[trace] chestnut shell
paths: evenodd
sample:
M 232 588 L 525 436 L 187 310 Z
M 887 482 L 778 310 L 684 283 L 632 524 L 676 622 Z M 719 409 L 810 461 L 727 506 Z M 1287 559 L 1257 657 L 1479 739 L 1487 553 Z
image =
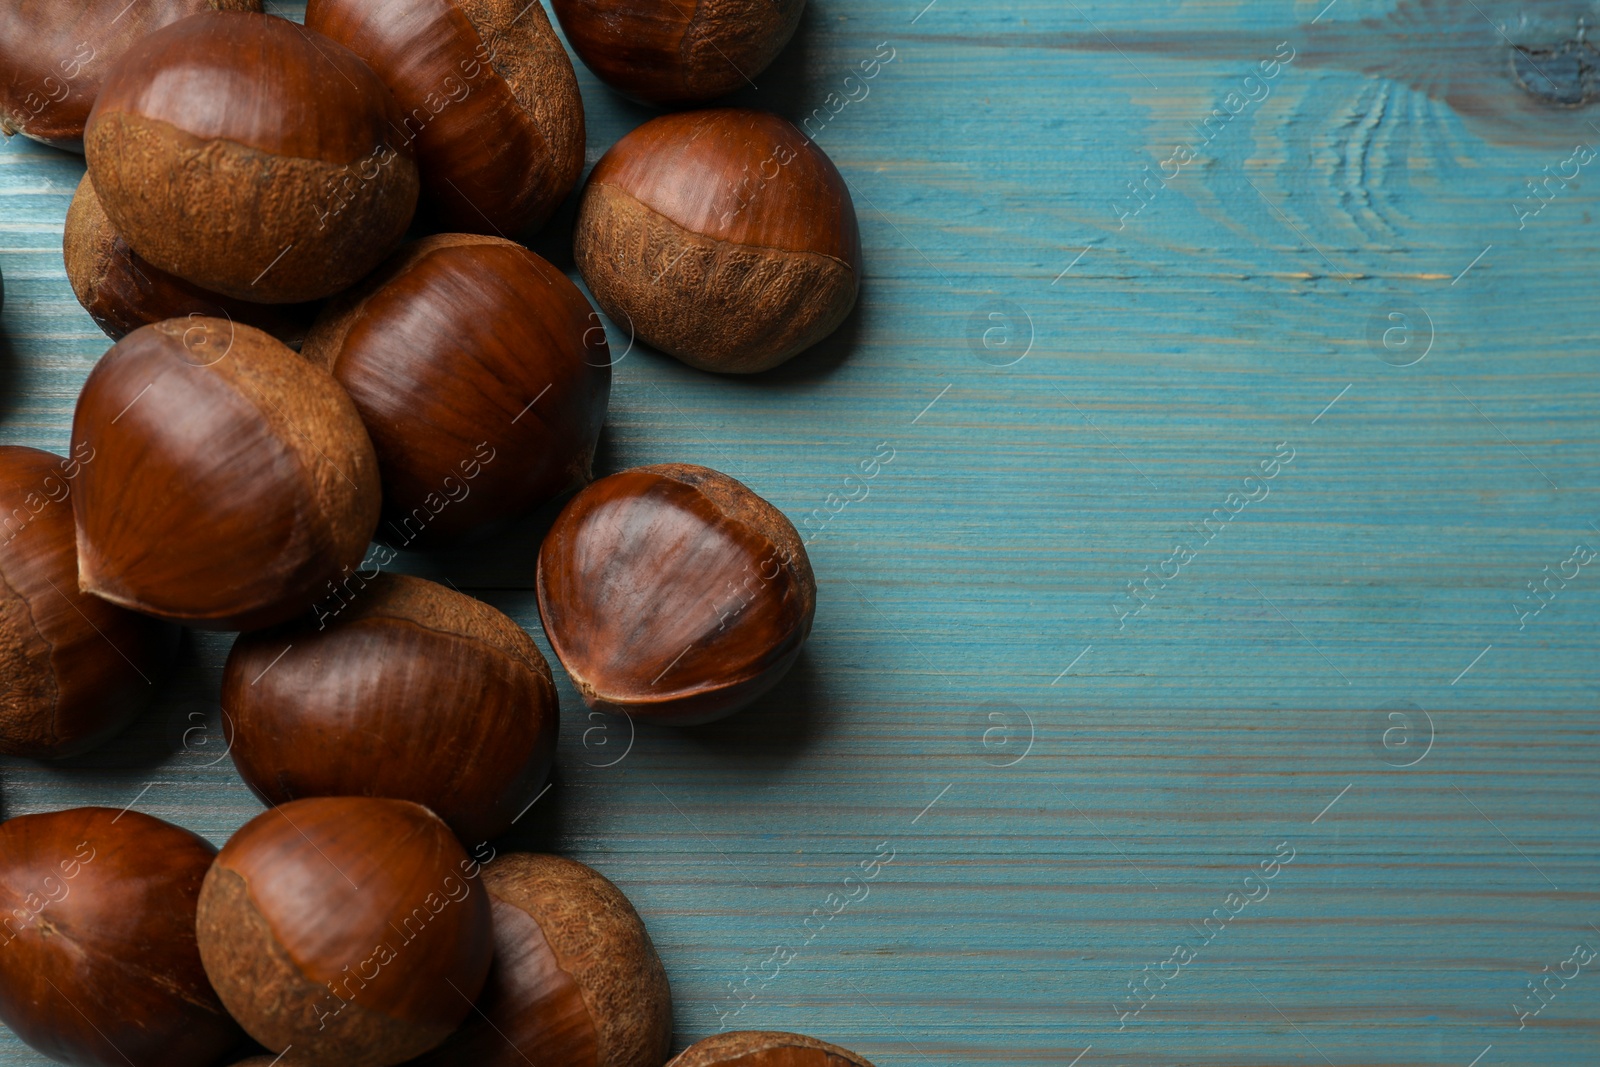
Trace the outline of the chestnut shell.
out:
M 808 1036 L 785 1032 L 733 1031 L 713 1035 L 694 1044 L 669 1062 L 668 1067 L 873 1067 L 866 1059 L 846 1049 Z
M 816 604 L 816 583 L 800 536 L 782 513 L 735 479 L 701 466 L 669 464 L 631 469 L 597 481 L 567 503 L 538 553 L 537 590 L 540 613 L 553 649 L 590 707 L 678 724 L 704 723 L 734 713 L 774 686 L 794 663 L 811 629 Z
M 18 133 L 65 150 L 81 151 L 85 124 L 107 72 L 134 42 L 158 28 L 193 14 L 213 10 L 261 11 L 261 0 L 146 0 L 130 6 L 125 0 L 9 0 L 0 6 L 0 134 Z
M 79 449 L 71 459 L 20 446 L 0 446 L 0 753 L 55 758 L 77 754 L 98 745 L 127 725 L 149 702 L 177 647 L 178 629 L 79 591 L 71 495 L 76 478 L 97 458 L 92 449 Z
M 81 305 L 113 341 L 143 326 L 173 318 L 200 316 L 229 319 L 262 329 L 293 347 L 301 344 L 315 314 L 315 305 L 273 305 L 252 303 L 208 291 L 161 270 L 141 258 L 115 230 L 100 203 L 88 173 L 84 174 L 69 206 L 64 230 L 63 251 L 67 276 Z
M 806 0 L 553 0 L 552 5 L 573 49 L 602 81 L 633 99 L 670 106 L 705 102 L 746 87 L 775 59 L 796 32 Z
M 274 1052 L 293 1047 L 296 1067 L 390 1067 L 437 1045 L 461 1022 L 484 983 L 493 951 L 488 896 L 476 879 L 479 870 L 439 818 L 421 806 L 400 800 L 335 797 L 298 800 L 266 811 L 242 827 L 222 849 L 201 887 L 196 923 L 201 960 L 223 1003 L 251 1036 Z
M 716 109 L 661 116 L 637 128 L 615 144 L 595 166 L 585 187 L 573 240 L 576 262 L 597 302 L 617 323 L 629 323 L 640 339 L 696 368 L 727 373 L 754 373 L 775 367 L 834 332 L 854 307 L 862 271 L 858 224 L 848 188 L 835 166 L 801 131 L 779 116 L 743 109 Z
M 427 547 L 455 542 L 476 530 L 517 516 L 589 481 L 594 449 L 605 417 L 611 382 L 609 350 L 598 317 L 581 292 L 563 273 L 521 245 L 498 238 L 446 233 L 405 246 L 363 285 L 332 302 L 315 324 L 302 350 L 305 358 L 328 369 L 352 397 L 374 442 L 383 479 L 385 518 L 380 537 L 397 547 Z
M 155 32 L 133 46 L 107 77 L 85 129 L 84 147 L 94 185 L 109 218 L 133 249 L 160 269 L 221 294 L 262 303 L 296 303 L 328 296 L 358 281 L 399 244 L 414 213 L 419 182 L 410 144 L 395 135 L 402 117 L 390 91 L 365 63 L 343 46 L 286 19 L 258 13 L 214 12 L 190 17 Z
M 211 1067 L 243 1037 L 206 979 L 195 939 L 196 898 L 217 850 L 193 833 L 136 811 L 89 807 L 11 818 L 0 825 L 0 951 L 0 1019 L 32 1047 L 61 1062 L 102 1067 Z
M 376 457 L 355 408 L 333 379 L 260 330 L 220 319 L 175 319 L 138 329 L 113 346 L 90 373 L 74 412 L 74 448 L 89 446 L 98 458 L 84 467 L 73 492 L 81 588 L 146 614 L 212 629 L 249 629 L 278 623 L 309 609 L 328 579 L 361 563 L 380 511 Z
M 522 0 L 308 0 L 305 24 L 346 46 L 364 59 L 393 90 L 402 113 L 400 134 L 415 147 L 423 194 L 419 210 L 438 229 L 510 236 L 543 224 L 571 191 L 583 170 L 585 139 L 584 113 L 575 72 L 542 7 Z
M 412 1067 L 523 1067 L 528 1060 L 571 1067 L 660 1067 L 669 1056 L 672 1034 L 671 996 L 666 973 L 640 917 L 622 892 L 599 872 L 575 861 L 547 854 L 509 853 L 484 866 L 482 880 L 491 897 L 497 956 L 475 1013 L 455 1036 Z
M 244 782 L 270 805 L 308 796 L 349 795 L 394 797 L 422 803 L 444 819 L 463 841 L 478 842 L 500 835 L 533 801 L 548 777 L 557 739 L 558 699 L 549 667 L 531 638 L 507 616 L 481 601 L 416 577 L 380 574 L 369 580 L 359 575 L 347 579 L 313 619 L 240 636 L 228 658 L 221 691 L 230 752 Z

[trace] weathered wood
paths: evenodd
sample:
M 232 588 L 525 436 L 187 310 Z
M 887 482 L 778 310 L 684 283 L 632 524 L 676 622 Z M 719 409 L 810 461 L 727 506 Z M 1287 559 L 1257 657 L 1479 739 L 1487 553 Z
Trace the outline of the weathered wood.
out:
M 811 542 L 821 589 L 815 636 L 793 678 L 758 710 L 709 729 L 639 729 L 626 757 L 627 725 L 587 716 L 566 683 L 559 779 L 513 840 L 589 860 L 624 886 L 646 915 L 675 985 L 680 1045 L 725 1025 L 811 1031 L 885 1064 L 1578 1064 L 1600 1059 L 1600 979 L 1582 970 L 1520 1029 L 1514 1008 L 1583 941 L 1600 949 L 1600 687 L 1594 670 L 1600 575 L 1586 567 L 1524 625 L 1514 608 L 1581 543 L 1600 548 L 1592 172 L 1574 146 L 1600 147 L 1600 107 L 1584 105 L 1600 56 L 1583 59 L 1596 10 L 1579 0 L 1062 2 L 813 0 L 796 44 L 742 101 L 804 119 L 855 190 L 869 275 L 860 309 L 832 343 L 761 380 L 715 379 L 638 349 L 619 364 L 602 468 L 679 459 L 727 469 L 799 520 L 859 487 L 844 480 L 877 451 L 894 457 Z M 59 261 L 61 219 L 82 163 L 17 139 L 0 151 L 0 268 L 5 274 L 0 440 L 64 450 L 76 389 L 107 344 L 73 300 Z M 221 755 L 215 695 L 228 638 L 197 636 L 154 712 L 107 749 L 62 766 L 0 761 L 5 815 L 81 803 L 132 804 L 220 840 L 259 808 Z M 502 606 L 543 641 L 530 588 L 539 519 L 485 547 L 404 562 Z M 650 112 L 617 99 L 580 68 L 593 159 Z M 1283 841 L 1295 856 L 1208 942 L 1203 923 Z M 826 916 L 880 847 L 894 855 L 863 899 Z M 535 246 L 570 270 L 570 206 Z M 1136 1017 L 1129 982 L 1178 971 Z M 0 1064 L 41 1062 L 3 1035 Z M 893 52 L 869 82 L 860 64 Z

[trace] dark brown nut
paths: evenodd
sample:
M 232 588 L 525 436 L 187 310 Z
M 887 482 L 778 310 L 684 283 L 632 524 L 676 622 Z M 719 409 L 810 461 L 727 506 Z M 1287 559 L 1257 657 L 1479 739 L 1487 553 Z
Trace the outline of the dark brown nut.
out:
M 587 703 L 594 708 L 677 724 L 703 723 L 735 713 L 775 685 L 796 661 L 815 616 L 816 582 L 799 535 L 782 513 L 736 480 L 704 467 L 671 464 L 636 468 L 597 481 L 575 497 L 561 513 L 540 549 L 537 579 L 539 610 L 553 649 Z
M 59 1061 L 90 1067 L 210 1067 L 243 1038 L 207 980 L 196 944 L 195 920 L 198 895 L 217 850 L 191 832 L 135 811 L 91 807 L 10 818 L 0 828 L 0 1019 L 32 1047 Z
M 711 1036 L 691 1046 L 671 1061 L 668 1067 L 873 1067 L 866 1059 L 848 1050 L 808 1036 L 781 1032 L 734 1031 Z
M 597 302 L 617 323 L 629 323 L 639 338 L 690 365 L 713 372 L 750 373 L 771 369 L 823 339 L 841 324 L 855 305 L 862 269 L 857 220 L 847 186 L 829 158 L 788 121 L 773 115 L 738 108 L 665 115 L 637 128 L 612 147 L 595 167 L 585 188 L 574 238 L 576 262 Z
M 208 290 L 259 303 L 295 303 L 326 297 L 359 280 L 399 244 L 414 213 L 419 185 L 411 146 L 397 136 L 401 114 L 388 88 L 363 61 L 341 45 L 282 18 L 257 13 L 219 12 L 190 16 L 137 42 L 109 73 L 89 119 L 83 143 L 96 191 L 115 228 L 149 263 Z
M 136 330 L 113 346 L 92 371 L 80 395 L 74 419 L 74 448 L 91 448 L 97 459 L 83 468 L 73 492 L 81 588 L 122 606 L 189 625 L 218 629 L 251 629 L 278 623 L 309 610 L 329 580 L 361 564 L 380 512 L 377 460 L 354 406 L 333 378 L 260 330 L 221 319 L 172 320 Z
M 583 169 L 585 140 L 584 114 L 575 72 L 542 7 L 522 0 L 308 0 L 305 24 L 346 46 L 366 61 L 393 90 L 402 111 L 400 134 L 415 147 L 422 186 L 421 212 L 439 229 L 510 236 L 543 224 L 572 190 Z
M 573 1067 L 661 1067 L 669 1055 L 672 1034 L 671 997 L 666 974 L 643 923 L 630 902 L 612 882 L 585 865 L 553 855 L 514 853 L 499 857 L 483 868 L 482 880 L 491 897 L 497 956 L 476 1012 L 455 1036 L 412 1067 L 523 1067 L 529 1061 Z

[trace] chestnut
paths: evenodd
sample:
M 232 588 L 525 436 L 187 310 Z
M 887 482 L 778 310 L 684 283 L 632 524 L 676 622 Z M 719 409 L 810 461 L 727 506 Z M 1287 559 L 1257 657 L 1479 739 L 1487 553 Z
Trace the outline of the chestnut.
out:
M 280 17 L 248 12 L 214 12 L 190 16 L 136 42 L 108 74 L 85 129 L 84 143 L 90 174 L 107 215 L 132 248 L 155 266 L 211 291 L 260 303 L 295 303 L 325 297 L 356 282 L 399 244 L 415 210 L 419 182 L 410 144 L 396 136 L 402 115 L 387 87 L 361 59 L 339 44 Z
M 440 229 L 511 236 L 544 223 L 571 191 L 583 170 L 585 142 L 584 112 L 574 69 L 542 7 L 536 4 L 474 0 L 308 0 L 305 24 L 354 51 L 392 88 L 402 114 L 397 135 L 414 144 L 422 186 L 421 211 Z
M 63 252 L 67 276 L 81 305 L 113 341 L 140 327 L 171 318 L 194 316 L 225 318 L 260 328 L 292 346 L 301 343 L 314 315 L 311 305 L 273 305 L 250 303 L 206 291 L 157 268 L 140 257 L 115 230 L 100 203 L 89 175 L 85 173 L 69 206 L 64 229 Z
M 376 457 L 353 404 L 332 378 L 265 333 L 245 325 L 204 317 L 168 321 L 140 328 L 116 343 L 91 371 L 78 400 L 72 433 L 76 449 L 89 449 L 97 458 L 83 467 L 72 495 L 77 530 L 79 581 L 82 590 L 147 614 L 209 629 L 249 629 L 278 623 L 308 609 L 328 580 L 362 562 L 380 510 Z
M 239 637 L 228 658 L 221 691 L 229 750 L 244 782 L 269 805 L 307 796 L 354 795 L 394 797 L 422 803 L 441 817 L 463 840 L 475 842 L 498 836 L 533 802 L 549 774 L 556 743 L 558 700 L 550 670 L 533 640 L 508 617 L 483 602 L 416 577 L 380 574 L 369 581 L 357 573 L 348 576 L 311 618 Z
M 292 1048 L 296 1067 L 389 1067 L 435 1047 L 457 1027 L 482 989 L 494 950 L 488 896 L 477 882 L 479 863 L 468 856 L 443 822 L 421 805 L 390 799 L 331 797 L 295 801 L 263 812 L 236 832 L 219 853 L 201 887 L 196 920 L 200 958 L 223 1003 L 250 1036 L 275 1053 Z
M 483 868 L 482 881 L 491 902 L 496 956 L 476 1011 L 458 1033 L 411 1067 L 524 1067 L 529 1061 L 569 1067 L 660 1067 L 669 1056 L 672 1034 L 671 996 L 666 973 L 640 917 L 622 892 L 602 875 L 581 863 L 552 855 L 513 853 L 498 857 Z
M 857 220 L 846 183 L 827 156 L 788 121 L 773 115 L 740 108 L 663 115 L 639 127 L 617 142 L 596 165 L 584 190 L 574 237 L 575 261 L 597 302 L 615 321 L 629 323 L 640 339 L 696 368 L 719 372 L 752 373 L 770 369 L 823 339 L 841 324 L 855 304 L 862 267 Z
M 403 548 L 448 544 L 479 528 L 519 515 L 587 482 L 609 395 L 611 372 L 605 333 L 589 302 L 564 274 L 521 245 L 498 238 L 448 234 L 429 237 L 402 248 L 372 279 L 331 303 L 314 325 L 302 349 L 305 358 L 329 370 L 355 401 L 377 450 L 386 513 L 385 538 Z
M 89 750 L 125 727 L 148 703 L 177 646 L 178 629 L 80 592 L 71 497 L 76 478 L 97 458 L 92 448 L 79 447 L 68 460 L 31 448 L 0 445 L 0 753 L 34 757 L 63 757 Z
M 871 1063 L 854 1052 L 808 1036 L 784 1032 L 732 1031 L 713 1035 L 694 1044 L 670 1061 L 667 1067 L 872 1067 Z
M 106 72 L 133 43 L 155 29 L 193 14 L 213 10 L 261 11 L 261 0 L 147 0 L 131 5 L 122 0 L 11 0 L 0 6 L 0 132 L 8 137 L 18 132 L 55 147 L 81 151 L 85 124 Z
M 537 604 L 552 647 L 589 707 L 683 725 L 706 722 L 733 714 L 775 685 L 794 663 L 810 631 L 815 611 L 816 583 L 800 536 L 782 513 L 735 479 L 701 466 L 666 464 L 631 469 L 595 482 L 572 499 L 558 517 L 540 548 L 537 571 Z
M 88 807 L 11 818 L 0 824 L 0 1014 L 0 1019 L 26 1043 L 55 1060 L 87 1067 L 211 1067 L 243 1037 L 207 980 L 196 944 L 196 903 L 217 849 L 189 831 L 135 811 Z
M 628 0 L 553 0 L 552 5 L 573 49 L 602 81 L 628 96 L 642 101 L 673 106 L 706 102 L 747 86 L 774 60 L 793 36 L 804 10 L 805 0 Z

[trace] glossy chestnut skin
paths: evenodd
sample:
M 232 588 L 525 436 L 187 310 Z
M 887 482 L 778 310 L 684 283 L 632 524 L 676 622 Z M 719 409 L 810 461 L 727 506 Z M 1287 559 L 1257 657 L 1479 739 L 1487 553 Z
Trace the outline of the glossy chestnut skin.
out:
M 485 526 L 518 516 L 588 481 L 595 446 L 608 404 L 611 374 L 604 330 L 582 292 L 557 269 L 521 245 L 498 238 L 463 235 L 436 235 L 403 247 L 372 279 L 328 305 L 301 349 L 305 358 L 329 370 L 352 397 L 377 448 L 385 506 L 384 540 L 401 548 L 449 544 Z
M 354 406 L 332 378 L 259 329 L 215 319 L 174 319 L 134 331 L 111 348 L 91 372 L 77 403 L 73 432 L 74 448 L 91 448 L 97 459 L 83 467 L 73 491 L 81 588 L 127 608 L 206 629 L 251 629 L 281 622 L 309 609 L 329 580 L 362 562 L 381 506 L 376 458 Z
M 315 314 L 315 305 L 273 305 L 252 303 L 212 293 L 161 270 L 141 258 L 115 230 L 98 199 L 89 175 L 85 173 L 68 208 L 62 249 L 68 278 L 81 305 L 108 336 L 116 340 L 141 327 L 168 319 L 201 316 L 226 319 L 254 326 L 293 346 L 301 344 Z
M 189 831 L 135 811 L 90 807 L 12 818 L 0 824 L 0 1014 L 0 1019 L 30 1046 L 63 1063 L 107 1067 L 211 1067 L 243 1037 L 205 978 L 195 936 L 196 900 L 217 850 Z
M 661 1067 L 669 1055 L 672 1035 L 671 996 L 667 976 L 641 919 L 623 893 L 601 874 L 578 862 L 551 855 L 512 852 L 497 858 L 483 868 L 482 881 L 490 896 L 497 956 L 476 1011 L 456 1035 L 411 1067 L 524 1067 L 529 1060 L 568 1067 Z
M 85 124 L 106 73 L 134 42 L 156 29 L 196 13 L 216 10 L 261 11 L 260 0 L 144 0 L 131 6 L 124 0 L 9 0 L 0 7 L 0 132 L 8 136 L 18 132 L 56 147 L 81 152 Z
M 634 99 L 670 106 L 704 103 L 747 86 L 774 60 L 793 36 L 804 10 L 805 0 L 554 0 L 552 5 L 572 47 L 602 81 Z
M 123 728 L 149 703 L 177 648 L 178 629 L 79 591 L 71 495 L 77 477 L 97 457 L 91 448 L 80 448 L 70 460 L 24 446 L 0 446 L 0 753 L 41 758 L 67 757 L 93 748 Z
M 699 1041 L 670 1061 L 669 1067 L 873 1067 L 866 1059 L 846 1049 L 808 1036 L 783 1032 L 734 1031 L 717 1034 Z
M 740 109 L 718 109 L 661 116 L 625 135 L 596 165 L 585 188 L 574 237 L 576 262 L 597 302 L 617 323 L 630 323 L 639 338 L 693 366 L 719 372 L 752 373 L 770 369 L 823 339 L 842 323 L 855 304 L 862 268 L 857 218 L 844 180 L 827 156 L 789 122 L 772 114 Z
M 219 12 L 193 16 L 151 34 L 132 47 L 107 76 L 85 130 L 85 151 L 96 191 L 114 227 L 140 255 L 159 268 L 209 290 L 258 303 L 296 303 L 328 296 L 359 280 L 400 242 L 415 210 L 419 182 L 410 145 L 396 136 L 402 116 L 387 87 L 359 58 L 342 46 L 287 20 L 257 13 Z
M 537 579 L 538 607 L 553 649 L 590 707 L 681 725 L 711 721 L 735 713 L 775 685 L 794 663 L 810 631 L 815 612 L 816 584 L 801 538 L 781 512 L 734 479 L 702 466 L 668 464 L 631 469 L 595 482 L 568 502 L 540 548 Z
M 349 795 L 394 797 L 422 803 L 443 818 L 463 841 L 480 842 L 504 833 L 545 785 L 554 754 L 559 702 L 550 670 L 534 642 L 510 618 L 481 601 L 416 577 L 380 574 L 370 581 L 358 574 L 349 577 L 311 618 L 239 637 L 228 658 L 221 691 L 230 753 L 245 783 L 269 805 L 307 796 Z
M 268 810 L 242 827 L 220 851 L 201 889 L 196 920 L 200 956 L 221 1000 L 252 1038 L 276 1053 L 293 1046 L 292 1062 L 303 1067 L 389 1067 L 437 1046 L 460 1023 L 484 984 L 493 951 L 488 895 L 477 880 L 479 870 L 441 820 L 421 806 L 400 800 L 339 797 L 299 800 Z
M 574 70 L 542 7 L 512 0 L 308 0 L 305 24 L 346 46 L 363 59 L 394 90 L 402 115 L 399 135 L 414 145 L 423 189 L 420 212 L 438 229 L 515 237 L 523 230 L 542 225 L 575 185 L 584 165 L 584 113 Z

